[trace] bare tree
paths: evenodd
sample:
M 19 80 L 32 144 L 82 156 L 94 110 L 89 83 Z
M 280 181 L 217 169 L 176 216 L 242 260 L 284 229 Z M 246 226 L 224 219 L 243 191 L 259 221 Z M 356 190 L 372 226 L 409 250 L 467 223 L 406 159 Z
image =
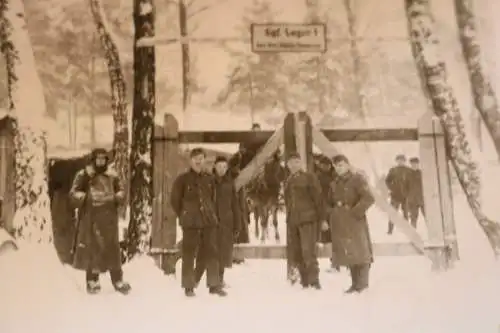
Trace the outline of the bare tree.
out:
M 126 86 L 124 75 L 121 65 L 119 52 L 116 44 L 114 41 L 104 14 L 100 0 L 89 0 L 89 3 L 92 15 L 106 60 L 107 64 L 111 88 L 111 106 L 114 125 L 113 140 L 114 162 L 116 170 L 119 176 L 123 181 L 127 189 L 129 184 L 129 135 L 127 111 Z M 123 216 L 125 211 L 120 212 Z
M 135 30 L 134 41 L 134 96 L 132 122 L 132 136 L 130 161 L 131 165 L 130 200 L 130 222 L 128 230 L 128 251 L 129 258 L 137 253 L 143 254 L 148 253 L 150 247 L 151 227 L 152 221 L 153 185 L 152 181 L 153 161 L 152 146 L 155 112 L 155 46 L 137 48 L 137 41 L 144 37 L 154 37 L 155 25 L 155 16 L 153 0 L 134 0 L 134 8 L 133 13 Z
M 463 118 L 461 114 L 453 91 L 449 83 L 445 64 L 439 54 L 439 41 L 435 32 L 434 23 L 429 6 L 429 0 L 405 0 L 405 7 L 408 23 L 408 29 L 414 57 L 421 75 L 423 86 L 427 93 L 435 113 L 440 119 L 445 129 L 449 157 L 470 207 L 480 226 L 486 235 L 497 257 L 500 253 L 500 225 L 486 216 L 483 211 L 480 201 L 481 182 L 477 163 L 473 159 L 471 149 L 466 136 Z
M 485 123 L 485 127 L 492 138 L 499 159 L 500 157 L 500 115 L 498 102 L 494 91 L 482 63 L 481 47 L 479 41 L 475 15 L 472 0 L 454 0 L 457 24 L 458 24 L 462 53 L 466 63 L 475 107 Z
M 0 0 L 0 17 L 1 21 L 0 30 L 2 45 L 1 49 L 6 61 L 7 83 L 9 103 L 8 107 L 10 114 L 16 118 L 15 148 L 15 157 L 16 211 L 14 219 L 14 227 L 18 238 L 37 243 L 52 241 L 51 216 L 48 192 L 46 165 L 46 134 L 43 128 L 46 110 L 45 99 L 42 85 L 36 67 L 32 46 L 26 25 L 24 5 L 22 0 Z

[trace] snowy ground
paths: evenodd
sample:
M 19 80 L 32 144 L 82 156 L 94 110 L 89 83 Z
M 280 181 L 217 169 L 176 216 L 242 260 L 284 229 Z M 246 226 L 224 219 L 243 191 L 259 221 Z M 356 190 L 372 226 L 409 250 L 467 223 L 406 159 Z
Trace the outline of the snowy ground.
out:
M 53 251 L 48 248 L 24 246 L 19 252 L 0 256 L 0 333 L 49 332 L 53 333 L 150 332 L 195 332 L 199 331 L 236 332 L 317 332 L 326 330 L 347 333 L 368 332 L 403 333 L 441 333 L 500 332 L 500 308 L 497 303 L 500 298 L 500 265 L 494 262 L 486 240 L 474 222 L 463 198 L 458 195 L 455 200 L 457 226 L 462 261 L 452 270 L 445 273 L 431 273 L 429 261 L 421 257 L 394 258 L 378 257 L 372 270 L 371 287 L 366 294 L 345 296 L 342 291 L 350 284 L 347 272 L 327 273 L 328 261 L 321 261 L 323 291 L 303 291 L 298 286 L 292 287 L 285 281 L 285 261 L 248 260 L 244 265 L 235 267 L 228 272 L 227 281 L 230 285 L 228 298 L 223 299 L 209 296 L 205 288 L 200 288 L 196 299 L 184 299 L 179 278 L 163 276 L 149 258 L 140 258 L 125 266 L 125 275 L 135 288 L 130 296 L 125 297 L 113 292 L 107 278 L 102 277 L 103 291 L 101 295 L 89 296 L 84 293 L 84 277 L 82 273 L 60 265 Z M 369 214 L 373 238 L 377 242 L 405 240 L 403 236 L 396 234 L 392 237 L 386 236 L 387 218 L 374 208 Z M 494 194 L 499 186 L 493 185 L 485 192 Z M 420 233 L 425 234 L 425 223 L 420 223 Z

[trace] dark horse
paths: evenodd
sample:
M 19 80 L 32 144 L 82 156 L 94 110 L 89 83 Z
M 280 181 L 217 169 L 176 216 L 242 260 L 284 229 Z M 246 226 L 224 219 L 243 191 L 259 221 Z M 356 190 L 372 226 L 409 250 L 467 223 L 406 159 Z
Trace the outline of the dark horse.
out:
M 278 227 L 278 212 L 283 206 L 281 192 L 281 185 L 285 178 L 285 169 L 281 163 L 279 152 L 276 152 L 269 161 L 267 161 L 260 173 L 245 187 L 246 198 L 248 203 L 249 211 L 253 215 L 255 223 L 255 237 L 260 238 L 261 242 L 265 242 L 268 238 L 269 230 L 269 218 L 272 217 L 273 226 L 275 231 L 275 239 L 278 243 L 281 239 Z

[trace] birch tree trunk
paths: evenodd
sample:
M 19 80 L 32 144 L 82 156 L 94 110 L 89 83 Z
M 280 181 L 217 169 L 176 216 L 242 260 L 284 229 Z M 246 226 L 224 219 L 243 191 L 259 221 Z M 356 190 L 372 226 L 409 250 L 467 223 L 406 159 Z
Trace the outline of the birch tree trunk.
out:
M 463 118 L 461 114 L 453 91 L 448 81 L 445 63 L 439 56 L 439 41 L 434 31 L 434 23 L 430 10 L 428 0 L 405 0 L 405 6 L 408 23 L 408 28 L 413 55 L 415 59 L 424 84 L 433 107 L 434 112 L 441 120 L 446 132 L 447 147 L 450 160 L 465 194 L 469 205 L 480 226 L 486 235 L 494 251 L 496 258 L 500 253 L 500 225 L 486 216 L 481 208 L 480 195 L 481 186 L 479 172 L 477 163 L 473 160 L 472 153 L 465 131 Z
M 137 253 L 143 254 L 149 251 L 150 244 L 152 217 L 153 190 L 152 177 L 153 165 L 152 146 L 155 111 L 155 46 L 136 48 L 137 41 L 143 37 L 154 36 L 154 9 L 153 0 L 134 0 L 134 24 L 135 28 L 134 53 L 134 96 L 132 122 L 132 132 L 131 155 L 130 215 L 128 252 L 129 258 Z
M 486 128 L 492 139 L 499 159 L 500 157 L 500 115 L 498 102 L 491 84 L 483 67 L 482 60 L 481 47 L 479 43 L 478 33 L 476 25 L 476 19 L 473 6 L 473 1 L 469 0 L 454 0 L 457 24 L 459 29 L 459 33 L 463 57 L 466 63 L 474 102 L 476 108 L 483 120 Z
M 113 138 L 114 166 L 120 177 L 128 190 L 129 186 L 129 136 L 126 95 L 126 85 L 120 59 L 118 48 L 111 33 L 111 29 L 106 21 L 100 0 L 89 0 L 89 3 L 92 15 L 102 47 L 105 52 L 105 56 L 107 64 L 111 88 L 111 103 L 114 126 Z M 124 216 L 125 210 L 120 213 Z
M 33 51 L 26 24 L 24 6 L 22 0 L 0 0 L 1 38 L 2 45 L 1 49 L 6 61 L 9 104 L 9 111 L 16 119 L 16 125 L 14 142 L 15 160 L 16 210 L 14 217 L 15 237 L 33 243 L 47 243 L 52 241 L 51 216 L 47 182 L 46 155 L 46 134 L 43 127 L 45 122 L 45 101 L 42 84 L 37 72 Z

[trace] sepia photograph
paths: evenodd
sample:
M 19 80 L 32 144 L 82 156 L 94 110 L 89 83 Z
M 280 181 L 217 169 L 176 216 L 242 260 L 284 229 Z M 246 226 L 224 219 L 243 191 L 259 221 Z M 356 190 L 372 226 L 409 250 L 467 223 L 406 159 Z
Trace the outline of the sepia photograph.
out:
M 0 333 L 154 333 L 158 332 L 279 333 L 333 332 L 348 333 L 499 333 L 500 327 L 500 209 L 496 195 L 500 193 L 500 39 L 500 1 L 489 0 L 0 0 Z

